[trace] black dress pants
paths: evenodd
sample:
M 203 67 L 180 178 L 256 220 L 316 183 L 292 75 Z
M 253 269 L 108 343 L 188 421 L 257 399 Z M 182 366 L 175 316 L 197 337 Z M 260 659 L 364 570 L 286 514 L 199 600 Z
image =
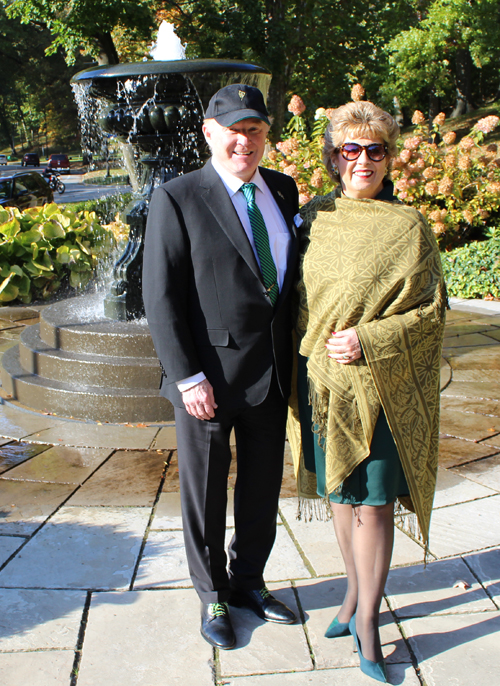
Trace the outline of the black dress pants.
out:
M 200 598 L 204 603 L 223 602 L 228 600 L 231 588 L 259 589 L 264 586 L 263 571 L 275 540 L 279 493 L 282 479 L 287 403 L 283 398 L 274 375 L 267 398 L 259 405 L 234 411 L 217 409 L 215 418 L 207 422 L 190 416 L 184 408 L 175 408 L 182 514 L 185 545 L 191 579 Z M 225 537 L 228 475 L 231 459 L 229 440 L 233 426 L 235 431 L 237 458 L 237 475 L 234 493 L 235 531 L 229 546 L 229 571 L 225 549 Z

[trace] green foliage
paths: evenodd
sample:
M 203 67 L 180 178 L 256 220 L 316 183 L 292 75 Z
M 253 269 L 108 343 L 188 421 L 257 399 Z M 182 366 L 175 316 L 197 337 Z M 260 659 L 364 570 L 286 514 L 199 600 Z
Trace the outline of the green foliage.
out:
M 419 106 L 423 98 L 428 98 L 430 91 L 440 98 L 453 98 L 456 87 L 460 88 L 460 76 L 457 72 L 457 61 L 460 50 L 468 52 L 472 63 L 476 69 L 481 69 L 487 65 L 497 63 L 500 56 L 500 6 L 498 0 L 482 0 L 478 3 L 467 0 L 434 0 L 429 5 L 421 20 L 417 25 L 399 32 L 384 49 L 389 56 L 389 77 L 380 91 L 385 102 L 389 102 L 396 93 L 402 105 L 414 108 Z
M 0 1 L 0 51 L 2 68 L 0 70 L 0 148 L 15 145 L 21 142 L 29 148 L 33 147 L 39 151 L 42 145 L 58 143 L 63 149 L 77 140 L 77 114 L 70 83 L 74 70 L 67 67 L 61 55 L 43 56 L 44 51 L 51 42 L 50 31 L 37 25 L 23 26 L 17 19 L 8 19 Z
M 67 278 L 69 285 L 76 289 L 84 287 L 89 281 L 99 259 L 108 256 L 115 244 L 113 233 L 100 225 L 94 213 L 84 212 L 76 213 L 53 203 L 42 207 L 31 208 L 22 212 L 15 208 L 0 208 L 0 302 L 8 302 L 18 299 L 25 303 L 31 302 L 32 297 L 47 299 L 59 288 L 63 279 Z
M 102 58 L 104 54 L 110 63 L 117 62 L 118 58 L 111 34 L 115 27 L 126 28 L 129 41 L 150 39 L 154 20 L 154 3 L 149 0 L 108 0 L 104 3 L 100 0 L 73 0 L 69 3 L 65 0 L 12 0 L 6 4 L 9 16 L 21 18 L 22 23 L 47 26 L 53 37 L 52 43 L 46 50 L 47 55 L 53 54 L 60 48 L 64 51 L 68 64 L 74 64 L 76 55 L 80 49 L 96 58 Z
M 485 241 L 477 241 L 442 254 L 442 264 L 449 295 L 465 298 L 500 298 L 500 231 L 492 231 L 493 237 Z

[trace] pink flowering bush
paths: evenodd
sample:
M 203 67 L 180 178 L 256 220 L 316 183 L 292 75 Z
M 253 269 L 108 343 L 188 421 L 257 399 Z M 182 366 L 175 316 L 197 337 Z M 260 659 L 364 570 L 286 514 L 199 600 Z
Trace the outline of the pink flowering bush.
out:
M 329 120 L 332 110 L 320 108 L 315 112 L 315 122 L 309 135 L 305 119 L 301 116 L 306 108 L 300 96 L 294 95 L 291 100 L 288 109 L 293 115 L 286 128 L 284 140 L 279 142 L 268 152 L 267 156 L 263 161 L 263 165 L 280 171 L 292 177 L 296 181 L 299 192 L 299 201 L 302 206 L 318 194 L 323 195 L 334 189 L 335 185 L 328 175 L 322 161 L 323 135 Z
M 497 145 L 483 146 L 484 137 L 498 126 L 500 119 L 492 115 L 479 120 L 466 135 L 456 144 L 456 132 L 440 133 L 446 117 L 442 112 L 434 118 L 430 137 L 423 113 L 416 111 L 412 120 L 415 125 L 413 135 L 405 139 L 400 153 L 393 162 L 392 175 L 396 195 L 400 200 L 417 208 L 426 217 L 442 248 L 449 249 L 472 234 L 474 229 L 484 230 L 487 220 L 500 213 L 500 160 L 497 156 Z

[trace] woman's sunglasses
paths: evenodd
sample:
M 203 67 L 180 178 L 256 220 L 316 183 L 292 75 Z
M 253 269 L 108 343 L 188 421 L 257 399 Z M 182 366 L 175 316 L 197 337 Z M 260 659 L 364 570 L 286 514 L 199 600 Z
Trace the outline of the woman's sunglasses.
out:
M 380 144 L 360 145 L 356 143 L 346 143 L 340 146 L 339 150 L 343 158 L 348 161 L 353 161 L 359 158 L 363 150 L 365 150 L 369 158 L 373 161 L 378 162 L 383 160 L 387 156 L 388 152 L 387 146 L 384 144 Z

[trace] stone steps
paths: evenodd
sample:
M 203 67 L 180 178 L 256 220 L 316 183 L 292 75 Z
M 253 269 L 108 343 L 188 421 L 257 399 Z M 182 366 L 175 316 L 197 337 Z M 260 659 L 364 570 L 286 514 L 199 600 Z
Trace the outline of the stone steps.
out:
M 40 324 L 28 327 L 22 333 L 19 344 L 4 353 L 1 372 L 3 391 L 13 399 L 32 409 L 80 419 L 116 423 L 153 422 L 172 421 L 174 409 L 167 400 L 159 396 L 160 370 L 146 322 L 115 322 L 96 315 L 97 298 L 88 296 L 56 303 L 42 311 Z

